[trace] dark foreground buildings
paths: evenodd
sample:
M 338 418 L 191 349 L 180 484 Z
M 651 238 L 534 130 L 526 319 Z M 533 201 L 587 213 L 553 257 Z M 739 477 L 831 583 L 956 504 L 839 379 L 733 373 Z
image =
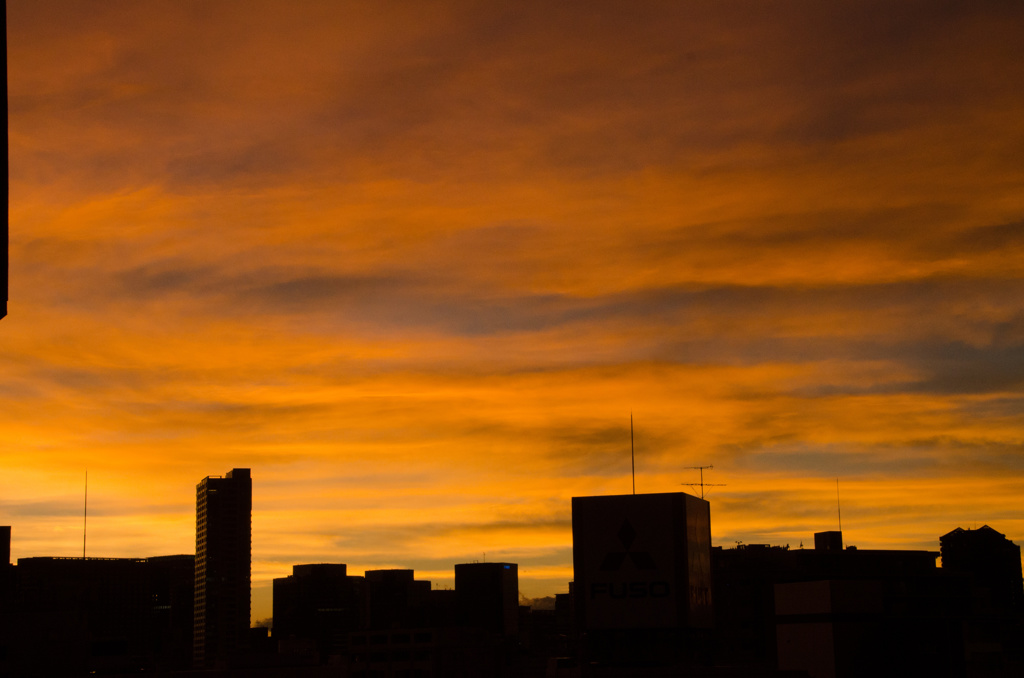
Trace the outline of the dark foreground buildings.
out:
M 458 564 L 454 566 L 457 619 L 460 625 L 483 630 L 501 637 L 515 638 L 519 631 L 518 565 L 513 563 L 497 562 Z
M 456 590 L 432 589 L 429 581 L 417 579 L 411 569 L 367 570 L 363 576 L 348 576 L 345 564 L 317 564 L 295 565 L 291 576 L 274 580 L 274 625 L 272 637 L 278 654 L 264 662 L 286 667 L 326 665 L 336 667 L 340 675 L 387 678 L 402 676 L 523 676 L 519 619 L 522 613 L 518 599 L 518 565 L 511 563 L 471 563 L 455 565 Z
M 251 607 L 251 544 L 252 481 L 250 470 L 235 468 L 222 477 L 208 475 L 196 487 L 196 536 L 194 626 L 194 665 L 198 668 L 208 668 L 228 663 L 246 651 L 249 634 Z
M 44 677 L 96 673 L 125 673 L 184 670 L 191 664 L 194 555 L 177 555 L 151 558 L 64 558 L 36 557 L 19 559 L 16 567 L 4 561 L 0 578 L 0 676 Z M 9 539 L 9 528 L 0 533 Z
M 986 525 L 976 529 L 957 528 L 939 538 L 943 570 L 968 576 L 994 614 L 1019 614 L 1024 606 L 1024 590 L 1021 585 L 1022 578 L 1021 551 L 1020 547 L 992 528 Z
M 1024 589 L 1022 585 L 1021 548 L 992 528 L 985 525 L 976 529 L 957 528 L 940 538 L 940 543 L 943 571 L 961 578 L 969 594 L 963 625 L 965 663 L 977 676 L 988 672 L 996 675 L 1015 667 L 1019 675 L 1024 675 Z
M 197 493 L 197 547 L 204 552 L 205 608 L 200 616 L 196 558 L 189 555 L 139 559 L 24 558 L 10 565 L 9 528 L 0 528 L 0 677 L 156 673 L 186 670 L 193 662 L 193 621 L 205 620 L 203 662 L 194 675 L 387 678 L 543 676 L 547 678 L 696 676 L 841 678 L 920 675 L 977 678 L 1023 676 L 1021 612 L 1022 588 L 1019 547 L 991 528 L 956 529 L 941 538 L 943 568 L 936 567 L 937 551 L 863 550 L 844 545 L 840 532 L 816 533 L 813 549 L 751 544 L 725 549 L 711 546 L 708 502 L 681 493 L 577 498 L 572 502 L 575 580 L 550 610 L 523 608 L 518 600 L 518 566 L 513 563 L 470 563 L 455 565 L 455 590 L 437 590 L 409 569 L 380 569 L 353 576 L 344 564 L 296 564 L 290 576 L 274 580 L 274 626 L 259 637 L 248 629 L 251 479 L 246 469 L 234 469 L 227 478 L 205 478 Z
M 359 629 L 364 608 L 365 584 L 363 577 L 349 577 L 346 564 L 306 564 L 293 566 L 293 575 L 273 580 L 273 638 L 280 653 L 291 656 L 320 657 L 340 656 L 348 650 L 348 634 Z
M 816 678 L 925 675 L 932 676 L 1022 676 L 1020 616 L 984 617 L 991 625 L 979 624 L 975 601 L 985 589 L 944 560 L 942 569 L 935 567 L 939 552 L 842 548 L 840 533 L 817 533 L 814 550 L 755 544 L 712 549 L 715 611 L 716 664 L 743 667 L 748 671 L 790 671 Z M 1017 573 L 1003 579 L 1004 591 L 1022 588 L 1017 550 Z
M 808 676 L 812 678 L 858 678 L 862 676 L 1024 676 L 1020 549 L 988 526 L 974 531 L 958 529 L 942 537 L 943 569 L 936 566 L 938 551 L 866 550 L 844 545 L 839 531 L 814 534 L 814 550 L 746 544 L 733 549 L 711 548 L 708 503 L 683 493 L 573 498 L 574 581 L 572 589 L 579 675 L 681 675 Z

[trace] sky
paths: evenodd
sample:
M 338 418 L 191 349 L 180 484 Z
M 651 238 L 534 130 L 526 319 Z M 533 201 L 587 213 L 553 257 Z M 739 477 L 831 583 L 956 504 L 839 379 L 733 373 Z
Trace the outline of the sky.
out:
M 204 476 L 253 469 L 253 618 L 270 617 L 270 582 L 303 562 L 345 562 L 351 575 L 378 568 L 415 568 L 418 577 L 451 587 L 456 562 L 518 562 L 523 596 L 564 593 L 572 576 L 571 496 L 631 493 L 631 416 L 637 492 L 695 492 L 703 465 L 714 543 L 813 544 L 813 532 L 842 528 L 847 545 L 938 551 L 940 534 L 985 524 L 1024 544 L 1024 40 L 1024 4 L 1017 2 L 374 2 L 9 0 L 10 314 L 0 322 L 0 524 L 13 526 L 12 558 L 81 555 L 85 477 L 88 473 L 88 556 L 135 557 L 194 552 L 195 486 Z

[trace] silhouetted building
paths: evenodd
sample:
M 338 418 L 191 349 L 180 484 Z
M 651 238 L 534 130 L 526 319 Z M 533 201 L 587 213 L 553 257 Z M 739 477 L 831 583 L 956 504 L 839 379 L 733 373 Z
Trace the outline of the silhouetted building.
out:
M 970 597 L 965 623 L 965 648 L 968 674 L 982 676 L 1002 675 L 1011 676 L 1024 675 L 1024 586 L 1022 582 L 1021 553 L 1020 547 L 992 528 L 986 525 L 976 529 L 957 528 L 939 538 L 943 571 L 966 580 Z
M 964 675 L 964 652 L 962 630 L 964 590 L 960 584 L 934 571 L 928 573 L 846 578 L 775 584 L 775 595 L 779 670 L 806 671 L 813 678 L 858 678 L 865 675 L 890 677 L 920 675 L 951 678 Z
M 20 621 L 17 670 L 39 675 L 118 670 L 139 670 L 145 663 L 148 610 L 143 559 L 56 558 L 36 557 L 18 559 Z
M 92 672 L 127 672 L 182 669 L 188 668 L 191 655 L 192 577 L 195 556 L 183 555 L 146 559 L 116 558 L 56 558 L 40 557 L 19 559 L 17 567 L 17 588 L 14 605 L 17 622 L 13 629 L 10 663 L 13 676 L 45 676 Z
M 392 678 L 411 676 L 491 676 L 518 675 L 512 653 L 504 636 L 483 628 L 462 626 L 457 623 L 457 591 L 432 589 L 429 581 L 416 580 L 412 569 L 368 570 L 364 575 L 368 616 L 362 630 L 351 634 L 346 661 L 347 675 Z
M 6 565 L 10 564 L 11 548 L 11 526 L 0 526 L 0 565 Z
M 431 582 L 424 580 L 415 580 L 414 571 L 410 569 L 382 569 L 365 571 L 364 575 L 368 605 L 367 627 L 371 629 L 407 629 L 415 627 L 426 627 L 435 625 L 430 613 L 429 601 L 431 589 Z
M 251 536 L 252 486 L 250 470 L 235 468 L 222 477 L 208 476 L 197 485 L 194 632 L 194 665 L 198 668 L 225 664 L 244 652 L 248 640 L 251 608 Z
M 775 668 L 777 661 L 777 644 L 775 628 L 774 586 L 776 582 L 793 580 L 801 569 L 796 551 L 792 552 L 786 547 L 763 544 L 746 544 L 730 549 L 712 547 L 712 571 L 716 650 L 717 659 L 738 666 L 766 668 Z
M 870 665 L 872 675 L 892 675 L 888 666 L 931 666 L 938 676 L 962 666 L 962 650 L 957 623 L 962 610 L 963 587 L 943 576 L 935 567 L 936 552 L 845 549 L 835 549 L 842 542 L 840 533 L 818 533 L 814 551 L 754 543 L 731 549 L 713 548 L 712 556 L 716 628 L 715 633 L 718 661 L 761 669 L 807 670 L 811 675 L 863 675 Z
M 315 662 L 326 663 L 330 657 L 342 655 L 347 650 L 349 633 L 359 630 L 363 621 L 365 606 L 364 577 L 347 576 L 347 566 L 343 564 L 306 564 L 295 565 L 291 576 L 273 579 L 273 637 L 280 653 L 288 655 L 307 655 Z
M 977 585 L 982 586 L 991 592 L 991 604 L 1003 612 L 1020 612 L 1024 604 L 1024 585 L 1022 581 L 1021 548 L 992 528 L 986 525 L 976 529 L 957 528 L 939 538 L 943 570 L 971 576 Z
M 513 563 L 490 563 L 458 564 L 454 566 L 458 621 L 460 625 L 481 629 L 505 637 L 515 637 L 519 629 L 518 565 Z
M 150 617 L 149 648 L 157 667 L 175 670 L 185 670 L 191 666 L 193 649 L 195 555 L 170 555 L 146 558 L 146 563 Z
M 935 566 L 937 552 L 884 550 L 838 549 L 843 540 L 839 532 L 816 533 L 813 551 L 757 544 L 742 545 L 734 549 L 712 549 L 716 634 L 717 661 L 762 670 L 802 671 L 815 678 L 912 675 L 954 676 L 963 674 L 963 644 L 959 626 L 963 616 L 964 588 L 961 581 L 945 577 Z
M 5 678 L 11 674 L 10 666 L 13 631 L 17 622 L 17 616 L 14 609 L 16 586 L 16 568 L 10 561 L 11 526 L 0 526 L 0 678 Z
M 581 497 L 572 498 L 572 516 L 575 606 L 581 629 L 586 635 L 583 649 L 585 661 L 611 665 L 666 665 L 704 661 L 700 655 L 707 642 L 707 634 L 713 623 L 710 552 L 710 509 L 707 501 L 682 493 Z
M 842 551 L 843 547 L 841 531 L 827 531 L 814 534 L 814 549 L 817 551 Z

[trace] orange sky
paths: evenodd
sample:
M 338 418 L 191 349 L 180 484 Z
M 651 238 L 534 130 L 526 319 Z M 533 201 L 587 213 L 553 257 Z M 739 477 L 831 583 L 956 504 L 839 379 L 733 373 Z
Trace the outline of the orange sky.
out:
M 8 0 L 11 206 L 10 314 L 0 325 L 0 523 L 13 525 L 12 557 L 81 554 L 82 481 L 89 470 L 91 556 L 147 556 L 194 551 L 194 486 L 203 476 L 252 467 L 254 618 L 270 616 L 269 581 L 301 562 L 346 562 L 350 571 L 411 566 L 424 578 L 451 586 L 454 563 L 483 559 L 517 561 L 524 595 L 563 592 L 571 575 L 570 497 L 629 491 L 629 416 L 635 416 L 638 492 L 679 491 L 698 479 L 691 467 L 711 464 L 712 533 L 716 543 L 811 543 L 813 532 L 836 528 L 836 478 L 840 479 L 845 540 L 862 548 L 937 548 L 941 533 L 984 523 L 1024 543 L 1024 80 L 1024 6 L 1015 2 L 561 3 L 176 1 Z

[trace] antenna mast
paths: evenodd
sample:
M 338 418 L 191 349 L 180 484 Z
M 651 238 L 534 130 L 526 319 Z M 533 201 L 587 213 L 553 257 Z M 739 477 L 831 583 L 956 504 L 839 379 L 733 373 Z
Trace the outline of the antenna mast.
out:
M 701 494 L 700 498 L 703 500 L 705 498 L 704 487 L 725 486 L 725 484 L 704 483 L 703 478 L 703 470 L 706 469 L 710 470 L 714 468 L 712 465 L 704 466 L 685 467 L 683 468 L 700 471 L 700 481 L 699 485 L 701 489 Z M 692 484 L 686 483 L 686 485 L 692 488 L 697 487 L 697 484 Z
M 83 524 L 83 552 L 82 559 L 86 559 L 86 538 L 87 516 L 88 481 L 88 473 L 86 469 L 85 476 L 85 488 L 84 501 Z
M 634 446 L 633 423 L 633 416 L 631 411 L 630 417 L 631 427 L 631 455 L 632 477 L 632 487 L 633 495 L 636 495 L 635 488 L 635 453 Z
M 840 479 L 836 478 L 837 500 L 837 512 L 838 516 L 839 528 L 840 533 L 842 532 L 841 519 L 841 508 L 839 490 L 839 480 Z

